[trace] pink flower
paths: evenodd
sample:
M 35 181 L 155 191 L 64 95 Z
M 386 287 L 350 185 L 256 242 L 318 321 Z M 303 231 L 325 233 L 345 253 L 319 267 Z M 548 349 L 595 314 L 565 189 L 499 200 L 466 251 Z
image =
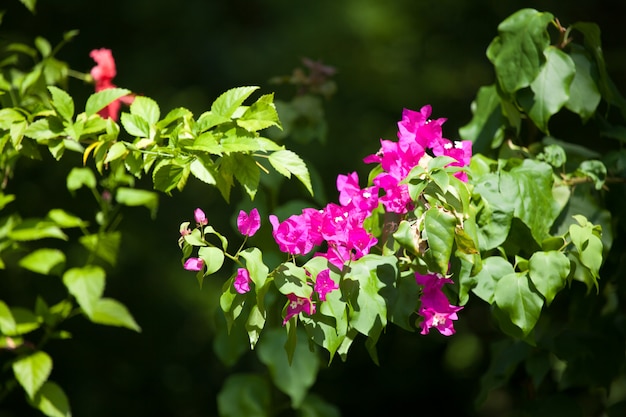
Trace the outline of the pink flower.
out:
M 449 336 L 455 333 L 453 325 L 453 321 L 458 319 L 457 312 L 461 310 L 463 307 L 451 305 L 442 290 L 443 284 L 452 283 L 451 279 L 445 278 L 438 274 L 421 275 L 416 273 L 416 282 L 423 286 L 421 298 L 421 306 L 418 312 L 423 318 L 421 325 L 421 334 L 428 334 L 431 328 L 436 328 L 443 336 Z
M 339 286 L 330 276 L 330 269 L 325 269 L 318 274 L 315 282 L 314 289 L 319 295 L 320 301 L 326 301 L 326 295 L 330 292 L 334 290 L 339 288 Z
M 430 328 L 436 328 L 443 336 L 449 336 L 455 333 L 455 330 L 453 326 L 453 321 L 458 319 L 456 312 L 462 309 L 462 307 L 449 306 L 449 308 L 445 311 L 438 311 L 432 308 L 420 308 L 419 313 L 424 319 L 421 323 L 421 334 L 425 335 L 429 333 Z
M 204 265 L 204 260 L 200 258 L 193 258 L 193 257 L 187 259 L 184 264 L 184 269 L 185 269 L 189 271 L 199 271 L 203 269 Z
M 237 221 L 237 226 L 240 233 L 245 236 L 251 237 L 259 230 L 260 226 L 260 216 L 258 210 L 255 208 L 253 208 L 248 215 L 245 211 L 241 210 L 238 216 Z
M 204 212 L 200 208 L 196 208 L 194 211 L 194 217 L 197 224 L 197 225 L 201 226 L 209 224 L 208 223 L 208 221 Z
M 95 61 L 97 65 L 91 69 L 90 73 L 95 82 L 95 90 L 96 92 L 117 87 L 112 81 L 116 74 L 116 65 L 110 49 L 102 48 L 100 49 L 95 49 L 90 52 L 90 57 Z M 118 120 L 121 103 L 129 105 L 134 101 L 134 95 L 128 95 L 116 100 L 100 111 L 99 115 L 104 118 L 110 118 L 116 121 Z
M 300 312 L 304 312 L 309 315 L 314 314 L 316 310 L 315 306 L 310 298 L 305 298 L 299 297 L 291 292 L 287 297 L 289 301 L 287 308 L 286 315 L 283 321 L 283 326 L 294 316 L 300 313 Z
M 321 244 L 323 240 L 320 230 L 323 215 L 320 211 L 309 208 L 303 209 L 302 215 L 292 215 L 281 223 L 275 215 L 270 215 L 269 218 L 273 228 L 273 236 L 281 251 L 295 255 L 303 255 L 308 253 L 316 246 Z
M 250 276 L 249 271 L 245 268 L 238 268 L 236 277 L 234 281 L 234 287 L 237 292 L 241 294 L 246 293 L 250 291 Z

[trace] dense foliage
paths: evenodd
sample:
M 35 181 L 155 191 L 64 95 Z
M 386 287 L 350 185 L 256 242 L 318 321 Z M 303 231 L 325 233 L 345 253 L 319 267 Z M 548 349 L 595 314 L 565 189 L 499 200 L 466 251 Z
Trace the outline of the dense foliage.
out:
M 509 387 L 515 402 L 511 409 L 523 415 L 559 409 L 560 415 L 618 415 L 623 408 L 624 349 L 623 284 L 619 243 L 625 157 L 623 149 L 626 102 L 607 75 L 598 25 L 586 22 L 563 27 L 551 13 L 523 8 L 503 21 L 486 53 L 495 70 L 494 84 L 480 88 L 472 105 L 473 119 L 460 129 L 458 142 L 445 137 L 445 109 L 398 109 L 397 140 L 381 139 L 378 153 L 361 156 L 371 169 L 365 180 L 349 167 L 337 176 L 337 196 L 312 207 L 296 202 L 277 207 L 273 200 L 288 179 L 298 182 L 307 194 L 315 194 L 315 183 L 303 158 L 280 142 L 285 136 L 311 133 L 297 126 L 298 114 L 321 110 L 316 98 L 332 92 L 332 68 L 306 61 L 310 74 L 288 79 L 306 88 L 293 101 L 275 101 L 271 92 L 255 97 L 258 86 L 235 87 L 223 93 L 199 116 L 182 106 L 163 113 L 156 100 L 115 85 L 116 66 L 110 49 L 92 50 L 94 65 L 86 74 L 55 58 L 60 47 L 78 34 L 70 31 L 56 48 L 40 36 L 31 44 L 11 43 L 2 52 L 0 131 L 2 190 L 0 197 L 0 265 L 10 275 L 21 268 L 59 281 L 60 287 L 32 294 L 34 305 L 24 305 L 0 293 L 1 400 L 21 390 L 30 405 L 49 416 L 70 416 L 71 400 L 54 378 L 50 345 L 81 336 L 66 331 L 67 321 L 79 316 L 95 324 L 141 331 L 141 324 L 123 303 L 105 294 L 107 275 L 115 270 L 125 229 L 119 215 L 128 207 L 145 207 L 154 219 L 162 195 L 173 199 L 193 181 L 215 190 L 233 208 L 238 236 L 205 214 L 202 197 L 181 222 L 177 242 L 182 253 L 181 274 L 195 273 L 201 289 L 207 280 L 221 280 L 215 351 L 224 364 L 234 367 L 251 348 L 269 373 L 273 388 L 259 371 L 233 372 L 224 382 L 216 401 L 220 416 L 275 415 L 291 410 L 301 416 L 350 414 L 310 390 L 323 367 L 349 361 L 356 345 L 363 344 L 374 364 L 380 361 L 377 347 L 390 326 L 426 339 L 436 332 L 455 339 L 455 324 L 474 308 L 486 307 L 501 336 L 492 346 L 491 362 L 482 377 L 475 405 L 478 409 L 492 391 Z M 97 208 L 91 219 L 76 213 L 72 200 L 28 218 L 11 208 L 27 197 L 18 190 L 7 192 L 21 163 L 49 158 L 69 167 L 62 181 L 73 196 L 91 196 Z M 67 87 L 68 76 L 94 83 L 95 92 L 78 104 Z M 601 154 L 586 146 L 589 137 L 613 143 Z M 276 402 L 275 389 L 289 399 L 288 407 Z M 240 186 L 242 202 L 231 201 L 235 187 Z M 523 380 L 524 392 L 510 385 L 514 378 Z M 553 124 L 558 118 L 567 118 L 567 130 Z M 36 63 L 24 66 L 24 56 Z M 573 391 L 578 402 L 567 400 Z

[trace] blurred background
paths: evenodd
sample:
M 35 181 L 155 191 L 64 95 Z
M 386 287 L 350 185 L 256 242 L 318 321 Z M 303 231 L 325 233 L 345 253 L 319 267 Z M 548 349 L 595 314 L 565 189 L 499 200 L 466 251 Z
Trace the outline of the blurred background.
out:
M 335 68 L 336 93 L 322 101 L 326 124 L 306 140 L 293 140 L 285 144 L 313 166 L 318 196 L 336 202 L 336 175 L 357 170 L 364 182 L 368 171 L 361 158 L 379 150 L 379 138 L 396 139 L 396 124 L 404 107 L 416 110 L 427 103 L 433 105 L 433 117 L 447 117 L 443 136 L 456 140 L 458 128 L 470 122 L 470 105 L 479 87 L 493 82 L 493 73 L 484 51 L 497 34 L 497 24 L 520 8 L 529 7 L 553 13 L 564 26 L 583 20 L 600 24 L 607 66 L 620 91 L 626 92 L 626 1 L 612 0 L 578 2 L 493 0 L 456 1 L 376 0 L 312 1 L 110 0 L 105 2 L 39 0 L 34 16 L 16 0 L 1 0 L 0 9 L 6 10 L 0 30 L 1 42 L 16 40 L 29 43 L 38 35 L 57 45 L 65 31 L 78 30 L 79 34 L 56 55 L 76 70 L 87 73 L 94 64 L 88 54 L 93 48 L 111 48 L 117 63 L 116 84 L 157 100 L 163 114 L 174 107 L 188 107 L 196 116 L 207 110 L 217 96 L 229 88 L 255 84 L 263 94 L 276 92 L 276 100 L 290 101 L 296 93 L 295 86 L 272 83 L 275 77 L 288 76 L 307 59 Z M 231 234 L 238 208 L 227 205 L 216 191 L 192 181 L 182 193 L 162 197 L 157 217 L 151 221 L 145 208 L 127 209 L 123 221 L 124 239 L 118 265 L 108 276 L 106 294 L 126 304 L 142 328 L 142 333 L 90 324 L 81 318 L 71 320 L 68 327 L 76 335 L 72 340 L 51 342 L 49 350 L 56 363 L 51 378 L 62 386 L 70 398 L 75 416 L 135 416 L 209 417 L 217 415 L 216 397 L 227 375 L 241 371 L 265 371 L 252 354 L 246 354 L 235 364 L 227 367 L 218 358 L 212 345 L 223 324 L 214 312 L 222 279 L 212 276 L 200 291 L 193 273 L 182 270 L 177 244 L 179 223 L 193 220 L 193 208 L 202 207 L 215 228 Z M 441 407 L 449 415 L 503 416 L 511 398 L 494 396 L 476 412 L 473 402 L 488 355 L 486 342 L 498 334 L 485 311 L 478 306 L 459 319 L 457 337 L 447 339 L 435 333 L 425 336 L 389 327 L 379 342 L 380 367 L 373 363 L 361 343 L 355 343 L 345 364 L 336 357 L 330 369 L 322 369 L 313 390 L 338 408 L 344 416 L 386 415 L 389 410 L 407 409 L 406 415 L 428 415 L 423 408 Z M 34 164 L 24 161 L 10 187 L 32 195 L 32 200 L 18 202 L 23 213 L 41 216 L 56 203 L 72 198 L 63 186 L 68 167 L 61 164 Z M 53 294 L 55 286 L 40 276 L 9 270 L 0 272 L 0 297 L 32 308 L 32 288 L 45 288 Z M 283 183 L 283 201 L 297 198 L 314 207 L 320 201 L 309 198 L 295 180 Z M 0 417 L 37 415 L 34 410 L 20 408 L 21 394 L 15 394 L 0 410 Z M 76 79 L 68 86 L 77 103 L 83 103 L 94 87 Z M 74 204 L 87 212 L 96 208 L 79 194 Z M 232 198 L 233 203 L 250 206 L 237 191 Z

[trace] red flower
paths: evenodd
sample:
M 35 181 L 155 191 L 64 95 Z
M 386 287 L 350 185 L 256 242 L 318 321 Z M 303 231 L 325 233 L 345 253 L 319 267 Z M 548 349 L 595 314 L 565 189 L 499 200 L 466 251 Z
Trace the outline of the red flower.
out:
M 116 86 L 112 81 L 116 74 L 116 68 L 114 59 L 110 49 L 102 48 L 100 49 L 95 49 L 90 52 L 90 57 L 95 61 L 97 65 L 91 69 L 90 73 L 95 82 L 95 91 L 98 92 L 106 89 L 115 88 Z M 110 118 L 116 121 L 118 120 L 121 103 L 129 105 L 134 101 L 134 95 L 127 95 L 111 103 L 99 112 L 100 116 L 104 118 Z

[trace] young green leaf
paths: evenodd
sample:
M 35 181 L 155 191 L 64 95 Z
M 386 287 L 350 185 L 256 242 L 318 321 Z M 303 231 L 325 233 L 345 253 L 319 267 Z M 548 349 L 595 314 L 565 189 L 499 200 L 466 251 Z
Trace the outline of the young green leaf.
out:
M 125 306 L 118 301 L 110 298 L 100 298 L 94 306 L 93 313 L 90 318 L 93 323 L 113 326 L 124 327 L 137 332 L 141 332 L 141 329 Z
M 288 178 L 290 178 L 293 173 L 304 185 L 312 196 L 313 192 L 309 173 L 305 163 L 298 155 L 291 151 L 287 150 L 280 150 L 270 154 L 269 159 L 272 166 L 282 175 Z
M 71 122 L 74 114 L 74 103 L 72 97 L 68 93 L 61 89 L 57 87 L 53 86 L 48 86 L 48 90 L 49 90 L 52 96 L 52 104 L 55 109 L 62 119 L 67 122 Z
M 71 417 L 71 411 L 68 399 L 62 388 L 57 384 L 51 381 L 46 381 L 42 387 L 37 392 L 32 400 L 32 404 L 43 413 L 47 416 L 52 417 Z
M 85 110 L 86 116 L 88 117 L 97 113 L 104 108 L 114 101 L 122 97 L 131 93 L 131 91 L 126 89 L 118 88 L 112 88 L 100 91 L 93 94 L 89 97 L 86 103 Z
M 85 266 L 87 267 L 69 269 L 63 276 L 63 282 L 69 291 L 75 298 L 87 316 L 91 318 L 95 311 L 96 306 L 103 294 L 105 285 L 105 271 L 101 268 L 97 266 Z
M 37 392 L 47 380 L 52 369 L 53 364 L 50 356 L 41 350 L 36 352 L 22 357 L 13 362 L 12 367 L 15 377 L 31 399 L 32 399 Z

